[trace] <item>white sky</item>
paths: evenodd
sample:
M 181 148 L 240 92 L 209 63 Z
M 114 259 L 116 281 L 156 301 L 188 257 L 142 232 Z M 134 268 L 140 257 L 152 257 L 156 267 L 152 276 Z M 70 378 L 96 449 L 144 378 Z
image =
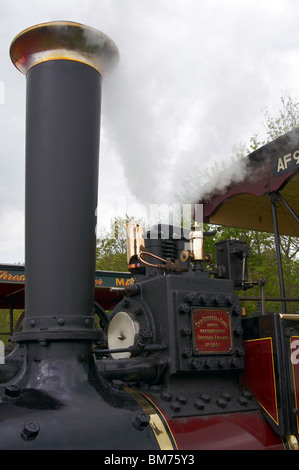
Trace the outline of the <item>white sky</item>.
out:
M 24 262 L 25 102 L 26 79 L 13 66 L 9 57 L 9 47 L 14 36 L 24 29 L 38 23 L 56 20 L 78 21 L 101 30 L 113 39 L 120 51 L 120 63 L 113 76 L 104 78 L 103 89 L 99 189 L 99 229 L 108 216 L 137 212 L 137 204 L 174 203 L 174 194 L 183 180 L 195 171 L 231 157 L 233 147 L 257 133 L 262 137 L 262 112 L 267 106 L 273 115 L 280 107 L 280 99 L 284 91 L 289 91 L 293 98 L 299 98 L 299 34 L 298 30 L 299 0 L 84 0 L 0 0 L 0 231 L 0 263 L 13 263 Z

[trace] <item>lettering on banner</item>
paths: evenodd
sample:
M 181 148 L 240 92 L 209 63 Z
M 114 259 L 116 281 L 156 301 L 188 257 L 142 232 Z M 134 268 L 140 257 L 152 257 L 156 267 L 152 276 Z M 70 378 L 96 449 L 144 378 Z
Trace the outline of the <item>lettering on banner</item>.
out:
M 130 284 L 131 282 L 131 280 L 129 279 L 125 280 L 124 278 L 116 278 L 116 286 L 120 286 L 124 287 Z
M 0 270 L 0 282 L 1 280 L 4 281 L 19 282 L 23 282 L 25 281 L 25 277 L 24 273 L 23 275 L 9 273 L 9 272 L 4 270 Z
M 287 172 L 295 169 L 298 168 L 299 164 L 299 150 L 296 150 L 292 153 L 288 153 L 282 156 L 281 156 L 274 160 L 274 175 L 278 176 Z
M 0 270 L 0 282 L 13 282 L 18 283 L 16 282 L 24 283 L 25 281 L 25 274 L 17 274 L 10 272 L 6 270 Z M 122 278 L 115 278 L 115 285 L 121 287 L 125 287 L 131 283 L 131 279 L 129 277 L 128 279 Z M 96 278 L 95 281 L 95 287 L 97 287 L 104 286 L 104 282 L 103 278 Z M 111 280 L 111 285 L 113 285 L 113 280 Z

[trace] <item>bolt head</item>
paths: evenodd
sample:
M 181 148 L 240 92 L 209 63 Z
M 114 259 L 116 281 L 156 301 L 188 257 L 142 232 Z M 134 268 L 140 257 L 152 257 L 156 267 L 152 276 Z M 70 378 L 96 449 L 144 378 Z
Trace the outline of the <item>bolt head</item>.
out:
M 150 416 L 146 413 L 142 412 L 138 414 L 133 421 L 133 424 L 137 430 L 142 430 L 148 425 L 150 421 Z
M 186 347 L 182 349 L 182 355 L 185 357 L 191 357 L 192 355 L 192 349 L 187 347 Z
M 186 404 L 188 400 L 187 399 L 184 395 L 180 395 L 176 397 L 177 401 L 182 404 L 184 405 Z
M 205 403 L 209 403 L 211 399 L 209 398 L 211 397 L 206 394 L 201 394 L 200 397 Z
M 170 405 L 170 407 L 173 411 L 178 412 L 181 410 L 181 404 L 177 401 L 172 401 Z
M 223 398 L 227 401 L 231 401 L 231 394 L 227 392 L 223 392 L 222 395 Z
M 172 395 L 171 393 L 167 391 L 163 391 L 161 394 L 161 396 L 162 400 L 167 401 L 167 402 L 171 400 L 172 399 Z
M 225 408 L 227 405 L 227 400 L 224 398 L 221 397 L 217 399 L 216 404 L 217 406 L 221 408 Z
M 200 399 L 202 398 L 199 398 L 195 399 L 194 403 L 194 407 L 198 409 L 199 410 L 203 410 L 205 408 L 205 404 L 204 400 Z
M 30 420 L 24 424 L 23 430 L 21 434 L 21 437 L 25 440 L 30 440 L 35 438 L 38 434 L 40 429 L 40 426 L 36 421 Z
M 238 397 L 238 400 L 237 400 L 240 405 L 245 407 L 245 405 L 246 407 L 248 403 L 248 399 L 244 396 L 243 397 L 242 395 Z

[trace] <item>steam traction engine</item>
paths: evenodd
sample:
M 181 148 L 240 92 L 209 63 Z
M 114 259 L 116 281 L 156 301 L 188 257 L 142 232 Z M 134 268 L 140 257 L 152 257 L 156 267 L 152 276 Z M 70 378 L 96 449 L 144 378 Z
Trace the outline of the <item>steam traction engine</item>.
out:
M 109 318 L 100 308 L 102 328 L 96 329 L 94 324 L 95 218 L 97 199 L 98 143 L 101 77 L 118 59 L 118 49 L 106 35 L 76 23 L 55 22 L 31 27 L 16 37 L 11 46 L 11 56 L 14 63 L 27 77 L 25 293 L 25 316 L 20 330 L 14 334 L 15 348 L 0 367 L 1 392 L 0 413 L 0 445 L 2 449 L 99 449 L 110 450 L 273 449 L 296 448 L 298 430 L 297 403 L 298 367 L 290 361 L 291 339 L 296 339 L 299 325 L 297 319 L 287 315 L 257 315 L 251 319 L 243 319 L 238 296 L 234 292 L 247 282 L 247 247 L 239 240 L 226 240 L 217 244 L 217 266 L 211 271 L 205 270 L 204 233 L 196 227 L 189 233 L 178 227 L 158 225 L 144 234 L 138 225 L 128 226 L 128 252 L 132 283 L 121 289 L 122 298 Z
M 289 337 L 296 333 L 297 315 L 262 315 L 258 312 L 251 318 L 243 318 L 238 295 L 234 292 L 249 285 L 247 274 L 248 249 L 244 242 L 237 240 L 224 240 L 216 244 L 216 268 L 207 271 L 204 264 L 211 259 L 204 252 L 204 235 L 210 235 L 197 230 L 187 233 L 182 228 L 159 225 L 142 236 L 140 226 L 130 225 L 128 232 L 128 250 L 129 266 L 136 282 L 124 288 L 125 295 L 122 302 L 114 308 L 108 330 L 108 351 L 99 352 L 98 357 L 108 352 L 115 360 L 103 359 L 97 363 L 103 377 L 118 383 L 121 388 L 130 383 L 132 393 L 143 408 L 162 415 L 166 421 L 170 445 L 179 449 L 263 449 L 296 448 L 296 436 L 291 434 L 289 425 L 296 433 L 297 419 L 294 411 L 297 395 L 297 370 L 290 360 L 291 350 Z M 161 435 L 159 430 L 156 435 L 158 442 Z

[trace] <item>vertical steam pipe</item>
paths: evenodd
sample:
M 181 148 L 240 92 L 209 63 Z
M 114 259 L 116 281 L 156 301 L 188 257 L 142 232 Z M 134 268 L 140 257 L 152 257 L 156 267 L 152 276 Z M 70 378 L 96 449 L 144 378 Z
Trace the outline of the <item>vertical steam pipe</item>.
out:
M 53 22 L 34 26 L 20 33 L 12 42 L 10 53 L 13 63 L 26 77 L 27 86 L 26 109 L 26 178 L 25 201 L 25 315 L 23 331 L 15 337 L 20 340 L 34 338 L 43 330 L 43 337 L 77 337 L 92 336 L 96 236 L 95 232 L 97 199 L 101 92 L 101 75 L 114 66 L 118 59 L 118 51 L 114 43 L 103 33 L 80 24 L 68 22 Z

